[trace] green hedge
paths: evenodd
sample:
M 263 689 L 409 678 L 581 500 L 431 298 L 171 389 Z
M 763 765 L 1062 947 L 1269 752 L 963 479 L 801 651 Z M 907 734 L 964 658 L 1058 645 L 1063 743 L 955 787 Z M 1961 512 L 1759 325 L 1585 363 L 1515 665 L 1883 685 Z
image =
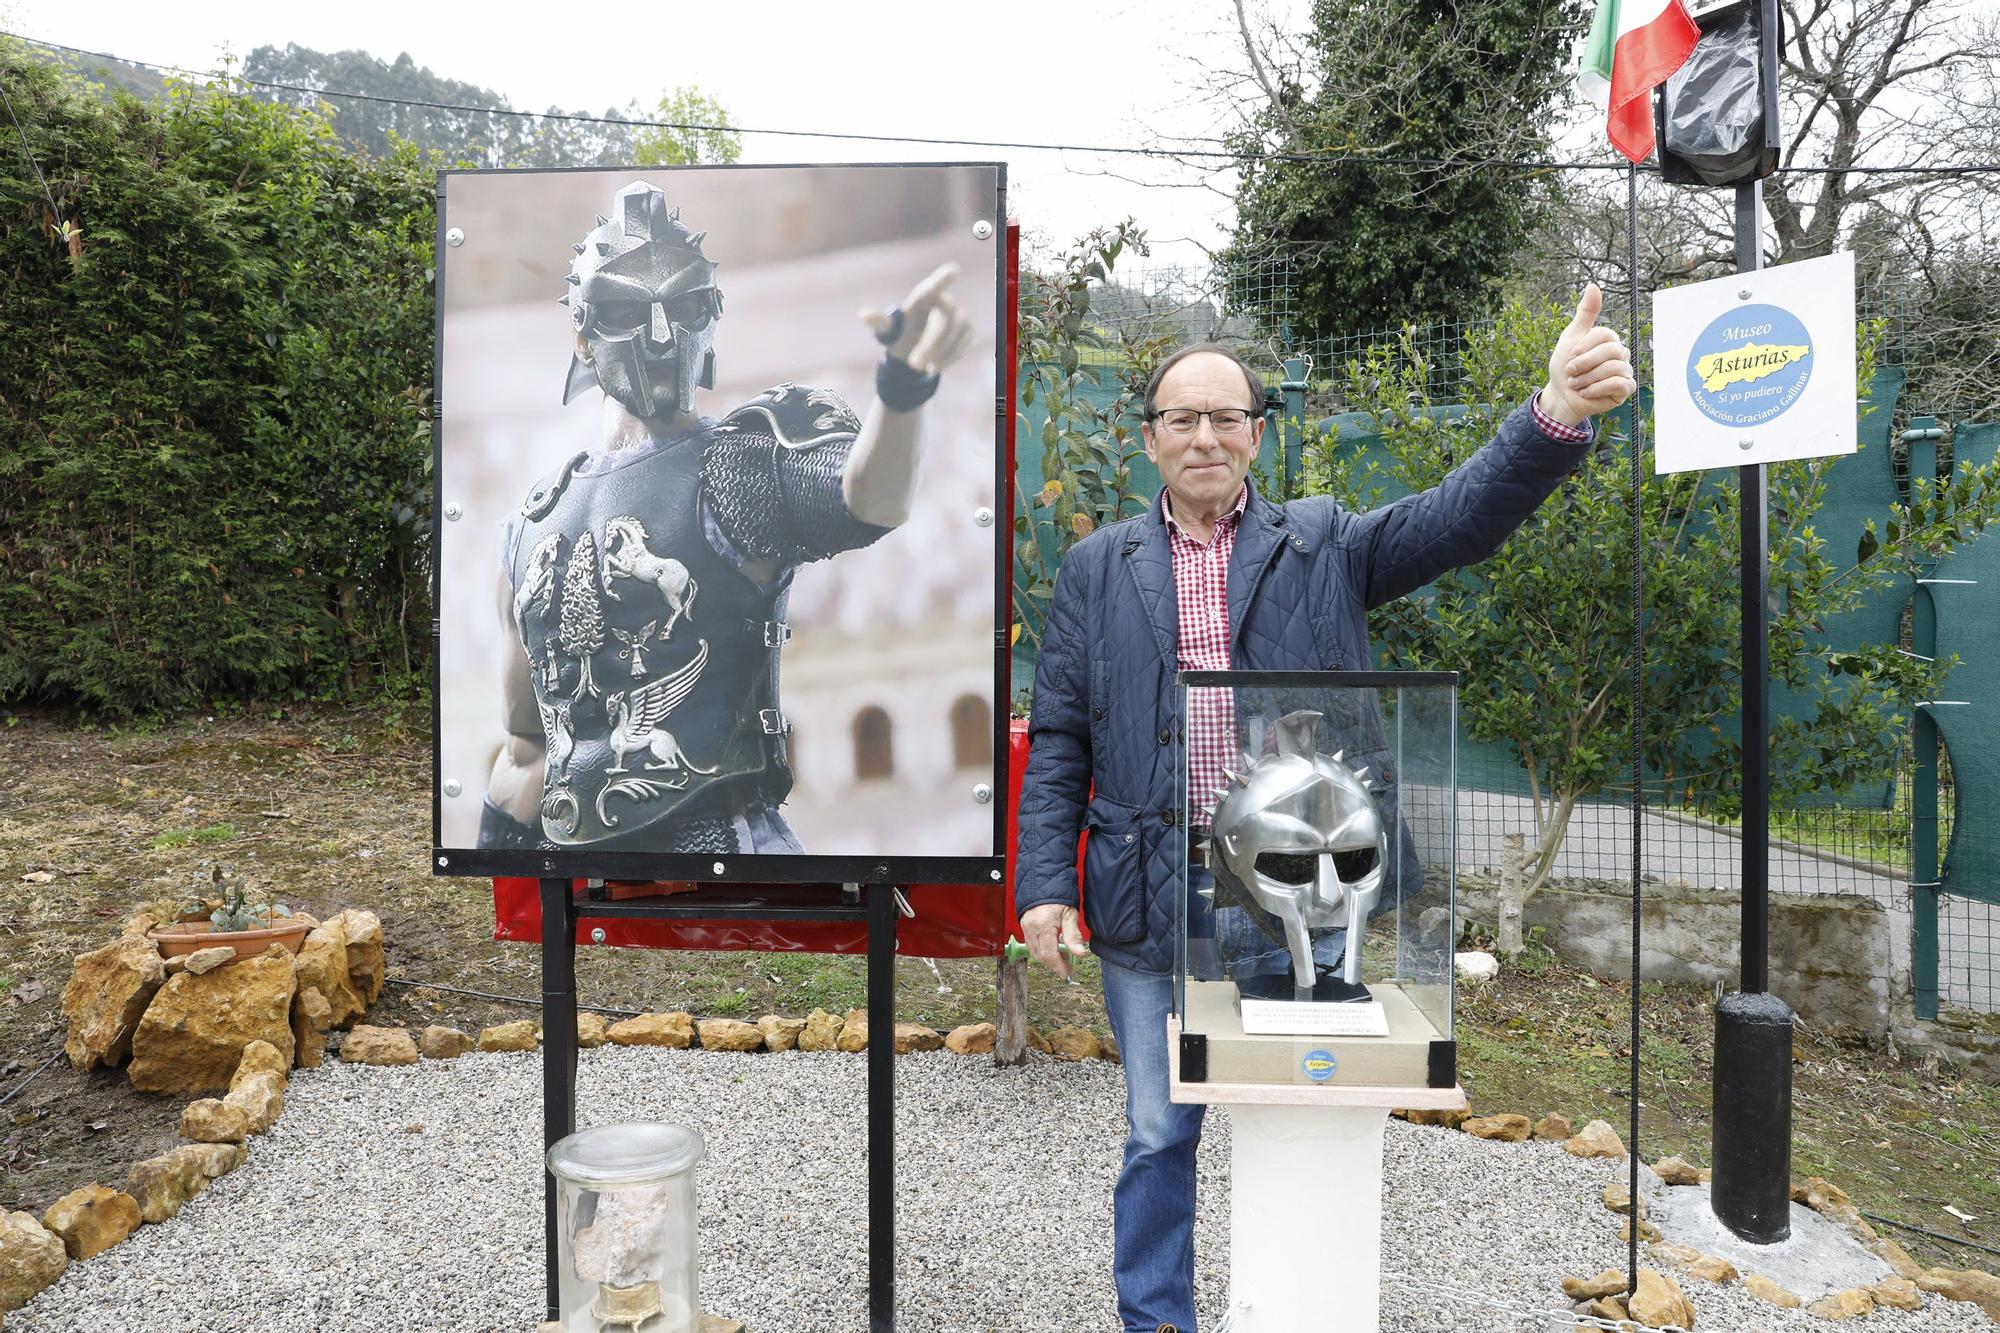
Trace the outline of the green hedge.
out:
M 321 117 L 253 100 L 239 89 L 174 89 L 165 104 L 113 101 L 0 40 L 0 76 L 21 126 L 0 120 L 0 693 L 0 701 L 49 701 L 114 715 L 168 711 L 224 696 L 337 696 L 422 681 L 428 674 L 429 408 L 431 378 L 433 173 L 412 151 L 376 162 L 346 155 Z

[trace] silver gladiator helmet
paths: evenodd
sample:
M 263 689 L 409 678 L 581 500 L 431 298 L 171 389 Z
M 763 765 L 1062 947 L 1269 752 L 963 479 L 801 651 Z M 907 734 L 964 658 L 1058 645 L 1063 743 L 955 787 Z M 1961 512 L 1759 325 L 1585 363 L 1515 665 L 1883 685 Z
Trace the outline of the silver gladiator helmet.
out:
M 572 327 L 584 344 L 572 360 L 564 392 L 564 404 L 594 384 L 643 418 L 670 410 L 692 411 L 694 389 L 714 386 L 713 324 L 722 312 L 722 294 L 715 284 L 716 267 L 702 252 L 703 233 L 691 233 L 667 205 L 663 190 L 637 180 L 617 192 L 611 217 L 598 215 L 595 227 L 576 245 L 563 302 L 570 310 Z
M 1321 713 L 1299 710 L 1276 722 L 1276 752 L 1250 761 L 1246 772 L 1230 774 L 1214 812 L 1211 831 L 1220 873 L 1231 875 L 1253 902 L 1284 924 L 1297 987 L 1311 989 L 1316 978 L 1310 931 L 1347 927 L 1346 982 L 1359 983 L 1360 936 L 1385 883 L 1389 833 L 1371 792 L 1368 769 L 1350 769 L 1341 753 L 1325 754 L 1316 749 Z

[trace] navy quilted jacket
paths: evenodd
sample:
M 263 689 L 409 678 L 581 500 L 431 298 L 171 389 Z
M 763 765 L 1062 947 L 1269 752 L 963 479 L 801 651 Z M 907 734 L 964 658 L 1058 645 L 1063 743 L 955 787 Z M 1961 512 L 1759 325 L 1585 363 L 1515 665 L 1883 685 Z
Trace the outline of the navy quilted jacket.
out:
M 1095 954 L 1128 967 L 1161 975 L 1172 970 L 1185 832 L 1179 825 L 1178 775 L 1185 760 L 1177 675 L 1178 613 L 1166 527 L 1157 502 L 1145 514 L 1108 525 L 1075 544 L 1060 566 L 1035 676 L 1028 763 L 1021 794 L 1015 896 L 1019 912 L 1047 903 L 1077 905 L 1076 846 L 1086 827 L 1084 912 Z M 1450 569 L 1488 558 L 1574 468 L 1590 446 L 1554 441 L 1537 430 L 1526 403 L 1505 417 L 1493 439 L 1431 490 L 1360 515 L 1323 496 L 1274 505 L 1253 490 L 1239 526 L 1226 580 L 1232 668 L 1244 670 L 1369 669 L 1372 665 L 1365 612 L 1425 585 Z M 1389 771 L 1389 754 L 1365 750 L 1348 758 Z

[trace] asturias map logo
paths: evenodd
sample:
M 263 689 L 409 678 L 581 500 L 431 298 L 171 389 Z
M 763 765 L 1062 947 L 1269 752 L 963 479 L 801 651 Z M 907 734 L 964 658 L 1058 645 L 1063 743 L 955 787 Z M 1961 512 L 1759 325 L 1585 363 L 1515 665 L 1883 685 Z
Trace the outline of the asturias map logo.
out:
M 1705 417 L 1729 427 L 1749 427 L 1773 420 L 1797 401 L 1813 374 L 1812 341 L 1803 323 L 1788 311 L 1772 305 L 1748 305 L 1731 310 L 1710 323 L 1696 338 L 1687 363 L 1687 386 L 1694 404 Z

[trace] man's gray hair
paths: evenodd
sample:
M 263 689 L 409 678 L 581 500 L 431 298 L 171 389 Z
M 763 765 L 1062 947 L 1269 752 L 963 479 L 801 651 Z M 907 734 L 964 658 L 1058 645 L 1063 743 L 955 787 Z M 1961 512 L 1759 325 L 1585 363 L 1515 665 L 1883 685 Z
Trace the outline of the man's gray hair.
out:
M 1165 375 L 1179 362 L 1194 355 L 1209 354 L 1221 356 L 1236 365 L 1245 378 L 1251 399 L 1243 405 L 1252 415 L 1261 414 L 1264 408 L 1264 386 L 1260 375 L 1237 353 L 1225 347 L 1211 343 L 1198 343 L 1184 346 L 1172 353 L 1156 367 L 1146 386 L 1143 402 L 1144 419 L 1150 422 L 1157 414 L 1157 394 Z

